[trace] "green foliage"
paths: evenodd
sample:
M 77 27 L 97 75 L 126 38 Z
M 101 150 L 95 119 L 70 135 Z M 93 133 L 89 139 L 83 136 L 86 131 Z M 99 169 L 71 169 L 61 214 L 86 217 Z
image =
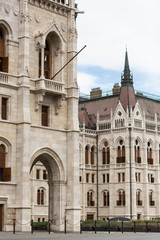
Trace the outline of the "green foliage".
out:
M 46 226 L 48 225 L 48 222 L 33 222 L 33 227 L 37 227 Z

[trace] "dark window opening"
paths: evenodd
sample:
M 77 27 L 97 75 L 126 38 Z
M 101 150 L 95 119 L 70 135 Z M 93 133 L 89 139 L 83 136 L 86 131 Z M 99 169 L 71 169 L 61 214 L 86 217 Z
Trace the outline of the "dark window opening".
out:
M 7 105 L 8 99 L 7 98 L 3 98 L 2 96 L 2 104 L 1 117 L 3 120 L 7 120 Z
M 42 104 L 42 126 L 48 126 L 48 117 L 49 107 L 47 106 L 43 106 Z
M 40 170 L 38 168 L 36 171 L 36 179 L 40 179 Z

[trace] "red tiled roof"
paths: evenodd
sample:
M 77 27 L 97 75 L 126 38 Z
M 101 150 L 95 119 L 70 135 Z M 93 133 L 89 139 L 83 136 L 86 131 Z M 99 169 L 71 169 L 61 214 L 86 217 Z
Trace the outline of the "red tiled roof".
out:
M 85 108 L 86 110 L 88 115 L 88 119 L 85 115 L 86 125 L 91 124 L 91 119 L 94 124 L 96 124 L 97 114 L 98 111 L 100 120 L 105 120 L 110 119 L 111 109 L 114 112 L 119 101 L 119 96 L 115 95 L 112 96 L 108 97 L 104 97 L 97 99 L 88 100 L 84 102 L 80 102 L 79 105 L 79 118 L 81 126 L 83 123 L 83 116 L 81 112 L 83 112 Z
M 125 86 L 123 87 L 122 85 L 120 95 L 120 101 L 125 111 L 127 110 L 127 107 L 131 108 L 135 107 L 136 101 L 134 90 L 135 89 L 131 86 Z

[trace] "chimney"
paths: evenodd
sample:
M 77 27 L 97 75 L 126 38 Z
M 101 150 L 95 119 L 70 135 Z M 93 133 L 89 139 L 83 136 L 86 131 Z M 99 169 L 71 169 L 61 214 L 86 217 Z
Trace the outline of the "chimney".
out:
M 91 89 L 90 95 L 90 99 L 93 99 L 102 97 L 102 90 L 99 88 L 95 88 Z
M 113 95 L 121 93 L 120 92 L 120 88 L 119 83 L 115 83 L 112 90 Z

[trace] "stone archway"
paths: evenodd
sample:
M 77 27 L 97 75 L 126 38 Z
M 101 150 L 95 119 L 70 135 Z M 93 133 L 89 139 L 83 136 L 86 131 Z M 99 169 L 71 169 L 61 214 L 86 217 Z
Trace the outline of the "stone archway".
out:
M 55 152 L 50 149 L 46 148 L 43 148 L 35 153 L 32 158 L 31 161 L 31 166 L 30 171 L 31 171 L 34 165 L 39 161 L 43 164 L 46 169 L 48 173 L 49 194 L 49 208 L 48 217 L 51 221 L 51 229 L 55 231 L 63 231 L 64 227 L 63 222 L 64 222 L 64 218 L 66 202 L 66 186 L 65 173 L 63 165 L 59 157 Z

